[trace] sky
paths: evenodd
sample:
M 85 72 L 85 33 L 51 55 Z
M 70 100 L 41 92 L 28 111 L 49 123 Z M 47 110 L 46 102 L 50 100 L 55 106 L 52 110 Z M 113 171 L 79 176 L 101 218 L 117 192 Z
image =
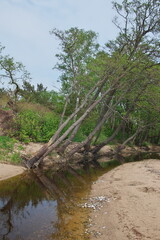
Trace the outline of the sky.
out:
M 102 46 L 109 40 L 116 38 L 117 30 L 112 22 L 115 12 L 112 8 L 112 0 L 0 0 L 0 43 L 6 47 L 5 52 L 15 59 L 15 61 L 22 62 L 30 73 L 32 78 L 31 83 L 35 85 L 42 82 L 44 86 L 47 86 L 48 90 L 56 90 L 60 88 L 60 83 L 56 82 L 60 73 L 56 70 L 52 69 L 56 63 L 57 60 L 55 54 L 59 52 L 58 41 L 54 36 L 49 33 L 54 27 L 60 30 L 66 30 L 72 27 L 77 27 L 86 30 L 92 30 L 99 34 L 98 41 Z

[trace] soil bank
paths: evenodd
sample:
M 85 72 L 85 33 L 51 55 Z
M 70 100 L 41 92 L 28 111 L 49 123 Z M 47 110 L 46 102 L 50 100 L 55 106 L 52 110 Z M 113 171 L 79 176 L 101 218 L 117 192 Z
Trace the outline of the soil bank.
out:
M 9 164 L 4 164 L 0 163 L 0 181 L 3 180 L 10 178 L 23 173 L 26 169 L 24 167 L 11 165 Z
M 130 239 L 143 240 L 160 240 L 160 169 L 160 160 L 154 160 L 150 159 L 144 161 L 124 164 L 116 168 L 99 178 L 93 185 L 90 196 L 91 198 L 100 197 L 105 197 L 106 201 L 103 201 L 101 207 L 92 211 L 91 214 L 91 240 L 97 239 L 102 240 L 126 240 Z

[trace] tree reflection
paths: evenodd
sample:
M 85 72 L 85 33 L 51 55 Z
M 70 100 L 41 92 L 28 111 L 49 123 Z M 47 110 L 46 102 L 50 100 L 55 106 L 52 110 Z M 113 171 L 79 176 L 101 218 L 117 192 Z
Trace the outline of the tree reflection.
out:
M 88 188 L 89 186 L 84 177 L 72 168 L 68 168 L 66 171 L 52 172 L 44 174 L 42 170 L 34 170 L 28 174 L 4 182 L 0 182 L 0 239 L 6 240 L 13 239 L 11 240 L 25 239 L 26 230 L 25 227 L 29 229 L 31 237 L 26 239 L 36 239 L 32 237 L 43 231 L 43 226 L 48 227 L 49 224 L 49 239 L 58 239 L 58 236 L 62 231 L 62 235 L 66 233 L 69 226 L 72 226 L 72 218 L 75 223 L 76 216 L 81 217 L 76 211 L 78 200 L 77 194 L 80 195 L 84 188 Z M 43 236 L 39 239 L 46 239 L 47 235 Z M 43 234 L 46 234 L 46 228 Z M 54 205 L 57 208 L 54 210 Z M 56 220 L 54 221 L 55 216 L 56 216 Z
M 0 209 L 0 237 L 3 239 L 10 239 L 7 237 L 14 229 L 14 224 L 15 226 L 14 220 L 18 215 L 25 219 L 26 215 L 31 214 L 28 212 L 24 213 L 24 208 L 30 204 L 34 207 L 35 207 L 41 202 L 48 197 L 45 191 L 42 191 L 42 186 L 37 182 L 33 176 L 27 174 L 27 175 L 14 178 L 11 180 L 7 180 L 3 182 L 0 183 L 0 206 L 2 206 Z

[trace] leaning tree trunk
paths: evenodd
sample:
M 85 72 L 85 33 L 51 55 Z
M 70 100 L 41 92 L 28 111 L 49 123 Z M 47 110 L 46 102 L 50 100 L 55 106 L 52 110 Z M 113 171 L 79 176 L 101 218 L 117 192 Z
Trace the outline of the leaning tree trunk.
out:
M 73 131 L 69 137 L 58 149 L 58 153 L 63 154 L 65 150 L 72 142 L 72 141 L 77 133 L 79 129 L 79 127 L 82 125 L 80 124 L 76 126 Z
M 109 136 L 106 140 L 94 147 L 95 148 L 91 151 L 93 155 L 97 155 L 97 154 L 100 150 L 100 149 L 115 139 L 115 138 L 121 129 L 124 124 L 125 124 L 125 120 L 123 119 L 121 122 L 110 137 Z
M 84 100 L 79 107 L 79 108 L 74 111 L 62 125 L 61 125 L 53 136 L 45 146 L 44 146 L 31 158 L 27 161 L 26 160 L 26 165 L 29 169 L 33 167 L 35 163 L 39 164 L 51 151 L 61 144 L 61 143 L 77 125 L 81 124 L 82 122 L 88 115 L 104 98 L 107 94 L 115 88 L 118 88 L 119 84 L 119 80 L 125 76 L 126 72 L 127 71 L 123 71 L 115 80 L 112 86 L 103 93 L 100 97 L 99 96 L 100 93 L 108 79 L 108 75 L 103 77 L 103 79 L 96 83 L 94 87 L 89 91 Z M 88 102 L 88 106 L 83 115 L 60 137 L 59 136 L 62 131 L 66 126 L 69 122 L 69 121 L 73 119 L 75 115 L 87 105 Z M 95 93 L 92 98 L 90 97 L 92 93 L 94 93 L 95 91 Z M 100 99 L 96 100 L 98 97 Z
M 101 88 L 101 86 L 105 86 L 104 85 L 107 80 L 107 78 L 104 78 L 104 79 L 98 82 L 88 93 L 85 97 L 84 101 L 81 104 L 78 109 L 75 110 L 67 119 L 58 129 L 51 139 L 50 140 L 48 144 L 50 145 L 55 142 L 55 141 L 58 137 L 61 132 L 64 128 L 65 127 L 66 127 L 69 122 L 69 121 L 73 119 L 75 115 L 77 115 L 78 112 L 83 109 L 88 102 L 92 93 L 94 93 L 94 92 L 98 87 L 98 89 L 95 94 L 96 95 L 96 99 L 93 99 L 92 101 L 97 99 L 99 92 L 99 88 Z
M 109 96 L 106 101 L 107 105 L 107 109 L 105 109 L 104 115 L 99 120 L 96 125 L 94 129 L 89 135 L 86 139 L 85 141 L 84 141 L 69 152 L 68 155 L 69 158 L 90 142 L 98 131 L 102 128 L 103 124 L 110 118 L 115 110 L 115 108 L 124 97 L 124 92 L 122 96 L 121 94 L 120 96 L 116 102 L 115 102 L 113 106 L 109 106 L 110 103 L 116 91 L 116 89 L 112 89 Z M 130 86 L 126 89 L 125 89 L 125 93 L 129 93 L 132 87 Z M 124 89 L 126 87 L 123 85 Z
M 106 112 L 101 119 L 97 124 L 95 128 L 89 135 L 86 139 L 86 140 L 81 143 L 81 144 L 77 146 L 68 153 L 68 157 L 70 157 L 74 155 L 77 152 L 91 141 L 96 133 L 101 129 L 103 125 L 112 115 L 112 112 L 113 114 L 115 108 L 124 97 L 124 93 L 123 95 L 121 95 L 115 104 L 111 108 L 108 104 L 107 111 Z M 95 154 L 105 145 L 112 141 L 124 125 L 126 119 L 133 110 L 135 107 L 136 103 L 138 100 L 141 94 L 147 86 L 145 83 L 145 86 L 139 91 L 134 99 L 133 98 L 132 104 L 128 110 L 126 114 L 123 118 L 123 120 L 112 135 L 112 136 L 108 138 L 108 139 L 98 146 L 96 150 L 93 150 Z M 132 87 L 132 85 L 130 85 L 125 91 L 125 93 L 129 93 L 131 91 Z M 109 100 L 110 102 L 112 98 L 110 95 L 108 98 L 108 103 L 109 105 Z M 139 133 L 137 132 L 136 131 L 135 136 Z M 133 135 L 131 138 L 132 139 L 133 139 Z M 130 141 L 130 137 L 129 140 Z
M 119 160 L 120 160 L 121 164 L 122 163 L 124 162 L 124 158 L 121 153 L 121 151 L 125 148 L 125 144 L 126 145 L 131 141 L 134 139 L 135 139 L 135 138 L 138 134 L 139 133 L 144 129 L 140 127 L 138 127 L 138 128 L 134 134 L 128 138 L 121 144 L 116 147 L 115 152 L 114 154 L 116 159 Z
M 78 130 L 81 125 L 80 123 L 79 125 L 77 125 L 70 136 L 65 142 L 58 150 L 59 152 L 63 153 L 68 145 L 71 143 L 75 136 Z M 105 107 L 104 105 L 103 111 L 100 117 L 97 122 L 97 124 L 99 123 L 106 111 L 107 108 L 108 110 L 108 107 L 107 107 L 111 100 L 113 96 L 116 91 L 116 89 L 114 89 L 109 92 L 109 97 L 107 97 L 107 100 L 105 102 Z M 91 143 L 91 138 L 89 142 L 89 140 L 88 141 L 86 145 L 87 150 L 88 148 L 89 150 L 88 145 L 89 147 L 89 143 L 90 141 Z
M 77 125 L 81 124 L 82 122 L 89 114 L 101 101 L 108 93 L 111 90 L 109 89 L 97 100 L 91 104 L 91 105 L 78 120 L 69 127 L 64 134 L 57 139 L 57 133 L 59 136 L 59 133 L 63 130 L 63 126 L 64 128 L 66 122 L 61 125 L 61 126 L 56 133 L 51 139 L 48 144 L 41 148 L 37 154 L 26 162 L 26 164 L 28 168 L 32 168 L 35 163 L 37 162 L 37 165 L 54 149 L 61 144 L 61 143 Z M 76 114 L 74 113 L 73 112 L 72 117 Z M 67 123 L 69 122 L 67 119 Z M 79 109 L 81 107 L 80 105 Z M 60 128 L 61 130 L 61 131 L 59 130 Z M 75 112 L 77 112 L 76 110 Z
M 84 100 L 77 110 L 71 114 L 69 118 L 62 124 L 47 144 L 40 149 L 33 157 L 26 162 L 26 166 L 31 169 L 34 165 L 38 166 L 41 161 L 51 152 L 62 143 L 65 138 L 79 125 L 81 125 L 81 124 L 84 120 L 97 105 L 98 105 L 108 94 L 110 98 L 110 93 L 112 93 L 116 91 L 113 89 L 118 89 L 120 86 L 120 79 L 124 77 L 126 73 L 127 72 L 123 72 L 121 75 L 116 78 L 112 86 L 108 89 L 96 100 L 95 101 L 95 96 L 98 97 L 99 89 L 101 89 L 104 85 L 107 80 L 107 78 L 105 78 L 99 82 L 89 91 Z M 61 132 L 64 128 L 75 115 L 86 105 L 90 98 L 91 93 L 93 93 L 96 89 L 96 93 L 90 101 L 87 108 L 80 118 L 69 127 L 63 135 L 58 138 Z M 101 129 L 97 126 L 96 128 L 95 130 L 95 134 L 97 131 L 96 129 L 97 129 Z M 104 123 L 105 119 L 105 116 L 103 122 L 103 123 L 99 124 L 101 125 Z M 92 132 L 91 136 L 93 137 L 93 133 Z
M 101 91 L 105 84 L 108 79 L 106 75 L 101 81 L 100 81 L 89 91 L 84 100 L 79 107 L 79 108 L 74 111 L 68 118 L 59 128 L 47 144 L 44 145 L 33 157 L 28 160 L 26 164 L 28 168 L 32 168 L 35 164 L 36 165 L 38 166 L 41 161 L 51 152 L 61 144 L 68 136 L 75 129 L 78 125 L 80 126 L 84 120 L 97 105 L 109 94 L 109 98 L 112 97 L 117 90 L 121 89 L 121 94 L 119 100 L 123 98 L 125 93 L 126 92 L 130 91 L 131 85 L 129 85 L 129 90 L 127 89 L 126 91 L 126 85 L 124 84 L 122 80 L 122 85 L 120 80 L 124 77 L 129 69 L 125 70 L 127 71 L 122 71 L 116 78 L 113 82 L 109 89 L 105 90 L 103 94 Z M 106 120 L 111 113 L 109 112 L 113 110 L 114 109 L 109 109 L 109 110 L 102 119 L 100 123 L 96 126 L 94 130 L 83 144 L 83 146 L 89 142 L 93 137 L 95 133 L 99 130 Z M 71 119 L 73 119 L 76 114 L 85 107 L 86 105 L 86 108 L 84 112 L 65 132 L 59 138 L 59 136 L 64 128 L 68 124 Z M 92 99 L 91 96 L 92 92 L 93 93 L 94 93 Z M 134 67 L 132 66 L 131 65 L 130 69 Z M 94 99 L 97 98 L 99 99 Z

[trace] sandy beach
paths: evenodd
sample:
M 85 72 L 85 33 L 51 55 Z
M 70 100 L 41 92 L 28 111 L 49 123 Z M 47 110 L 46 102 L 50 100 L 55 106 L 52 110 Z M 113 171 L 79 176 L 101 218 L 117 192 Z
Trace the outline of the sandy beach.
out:
M 91 198 L 101 197 L 105 201 L 101 201 L 101 207 L 92 211 L 91 216 L 91 225 L 90 230 L 92 233 L 91 240 L 97 239 L 102 240 L 142 240 L 160 240 L 160 169 L 160 160 L 146 160 L 144 161 L 124 164 L 105 174 L 96 181 L 93 185 L 90 197 Z
M 23 173 L 26 169 L 24 167 L 11 165 L 9 164 L 4 164 L 0 163 L 0 181 L 3 180 L 10 178 Z

